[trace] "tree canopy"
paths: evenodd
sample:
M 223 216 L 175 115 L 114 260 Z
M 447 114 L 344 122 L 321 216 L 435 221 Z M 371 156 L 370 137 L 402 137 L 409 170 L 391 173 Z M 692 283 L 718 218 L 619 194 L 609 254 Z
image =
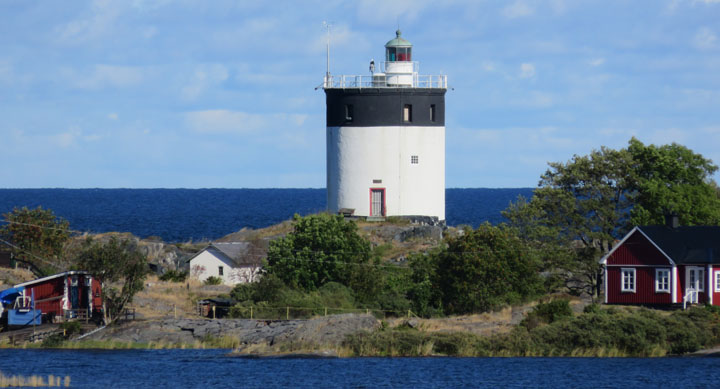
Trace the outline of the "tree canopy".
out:
M 440 294 L 443 308 L 446 314 L 458 314 L 488 311 L 504 304 L 521 302 L 542 292 L 543 286 L 536 257 L 526 244 L 508 229 L 484 224 L 473 230 L 465 230 L 464 236 L 447 240 L 447 247 L 438 253 L 436 267 L 432 274 L 433 282 Z
M 538 187 L 530 200 L 520 199 L 503 213 L 509 220 L 509 224 L 534 246 L 560 254 L 554 260 L 554 265 L 566 275 L 567 286 L 586 290 L 594 294 L 598 293 L 599 267 L 596 260 L 610 249 L 614 241 L 625 235 L 634 225 L 663 224 L 665 215 L 672 212 L 680 216 L 681 223 L 688 225 L 717 225 L 720 221 L 720 200 L 718 188 L 710 177 L 718 169 L 711 161 L 678 144 L 660 146 L 646 145 L 632 137 L 627 148 L 616 150 L 604 147 L 585 156 L 575 156 L 566 163 L 553 162 L 541 177 Z
M 10 243 L 14 258 L 19 262 L 28 265 L 35 275 L 39 277 L 45 276 L 64 269 L 63 259 L 64 247 L 70 237 L 69 222 L 56 216 L 52 210 L 39 207 L 32 209 L 24 208 L 16 208 L 12 211 L 3 215 L 6 224 L 0 227 L 0 236 Z
M 105 243 L 88 238 L 84 243 L 82 250 L 77 258 L 77 265 L 80 269 L 89 271 L 102 285 L 104 322 L 109 323 L 114 321 L 128 303 L 132 302 L 134 295 L 143 289 L 145 279 L 149 271 L 146 257 L 138 251 L 131 241 L 125 240 L 121 241 L 114 237 Z
M 290 287 L 312 291 L 329 282 L 337 282 L 350 287 L 357 292 L 372 286 L 368 275 L 372 274 L 371 261 L 371 248 L 369 242 L 357 234 L 357 225 L 351 221 L 345 221 L 342 216 L 326 214 L 318 214 L 304 217 L 295 215 L 293 220 L 294 230 L 286 236 L 271 242 L 267 254 L 267 264 L 264 271 L 269 274 L 273 274 Z

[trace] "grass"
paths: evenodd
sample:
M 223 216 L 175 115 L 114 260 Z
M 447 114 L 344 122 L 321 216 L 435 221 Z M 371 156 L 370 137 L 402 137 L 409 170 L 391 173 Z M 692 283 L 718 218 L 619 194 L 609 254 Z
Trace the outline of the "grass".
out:
M 0 372 L 0 387 L 58 387 L 62 386 L 69 387 L 71 382 L 70 376 L 60 377 L 51 375 L 47 376 L 47 380 L 42 376 L 33 375 L 28 377 L 20 376 L 6 376 Z

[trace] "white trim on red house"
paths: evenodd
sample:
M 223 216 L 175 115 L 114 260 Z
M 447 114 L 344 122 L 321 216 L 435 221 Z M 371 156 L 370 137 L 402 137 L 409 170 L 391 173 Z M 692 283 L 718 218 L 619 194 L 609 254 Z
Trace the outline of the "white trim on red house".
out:
M 613 254 L 617 249 L 625 243 L 625 242 L 636 230 L 640 232 L 656 249 L 660 251 L 663 256 L 669 261 L 671 265 L 676 265 L 676 264 L 669 255 L 668 255 L 656 244 L 637 226 L 636 226 L 616 245 L 604 256 L 600 260 L 600 264 L 606 265 L 608 257 Z
M 620 276 L 621 276 L 620 282 L 621 292 L 631 293 L 635 293 L 637 289 L 637 273 L 635 268 L 626 267 L 628 268 L 621 268 Z M 630 287 L 626 288 L 625 285 L 625 274 L 631 274 L 631 278 L 632 282 L 628 282 Z
M 706 272 L 707 274 L 707 298 L 711 306 L 713 303 L 713 294 L 712 282 L 713 268 L 711 264 L 709 264 L 708 263 Z
M 667 268 L 655 268 L 655 293 L 671 293 L 670 281 L 671 273 L 671 269 Z M 662 278 L 667 278 L 667 283 L 666 288 L 661 288 L 662 284 L 660 282 Z M 661 276 L 661 273 L 665 274 Z
M 678 302 L 677 289 L 677 266 L 673 264 L 671 275 L 672 273 L 671 288 L 671 300 L 674 304 Z

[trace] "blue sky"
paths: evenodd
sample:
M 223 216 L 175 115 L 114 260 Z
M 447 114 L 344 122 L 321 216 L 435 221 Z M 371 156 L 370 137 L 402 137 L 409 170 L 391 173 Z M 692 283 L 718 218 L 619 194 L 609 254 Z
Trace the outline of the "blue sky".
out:
M 332 22 L 331 71 L 335 74 L 366 74 L 370 58 L 382 59 L 384 43 L 393 37 L 399 22 L 404 37 L 414 44 L 414 60 L 420 61 L 420 74 L 447 74 L 452 88 L 446 99 L 446 183 L 448 187 L 534 187 L 549 161 L 565 161 L 603 146 L 622 148 L 632 135 L 649 144 L 681 143 L 718 163 L 720 159 L 720 0 L 632 0 L 388 1 L 162 1 L 125 0 L 73 1 L 0 0 L 0 188 L 58 187 L 201 188 L 325 187 L 325 139 L 324 94 L 318 87 L 325 71 L 325 20 Z

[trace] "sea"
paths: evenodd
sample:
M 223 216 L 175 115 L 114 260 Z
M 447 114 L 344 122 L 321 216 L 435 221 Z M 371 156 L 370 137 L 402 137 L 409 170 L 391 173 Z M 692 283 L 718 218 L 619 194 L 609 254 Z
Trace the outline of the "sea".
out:
M 228 350 L 13 350 L 0 350 L 1 370 L 4 375 L 70 376 L 70 387 L 83 388 L 374 388 L 671 388 L 717 388 L 720 376 L 716 358 L 461 358 L 439 357 L 422 358 L 270 359 L 250 359 L 228 356 Z
M 15 208 L 43 206 L 68 221 L 72 230 L 95 233 L 108 232 L 130 232 L 139 237 L 158 237 L 167 242 L 181 242 L 216 239 L 244 228 L 256 229 L 266 227 L 292 218 L 294 214 L 305 215 L 320 212 L 326 209 L 326 190 L 313 188 L 293 189 L 53 189 L 0 189 L 0 215 L 10 212 Z M 486 222 L 497 224 L 504 220 L 500 212 L 520 196 L 531 198 L 533 188 L 451 188 L 446 190 L 446 221 L 449 226 L 467 225 L 475 227 Z

